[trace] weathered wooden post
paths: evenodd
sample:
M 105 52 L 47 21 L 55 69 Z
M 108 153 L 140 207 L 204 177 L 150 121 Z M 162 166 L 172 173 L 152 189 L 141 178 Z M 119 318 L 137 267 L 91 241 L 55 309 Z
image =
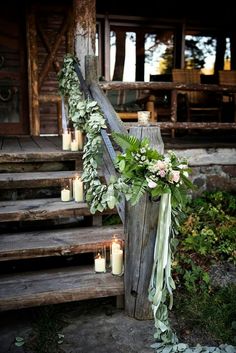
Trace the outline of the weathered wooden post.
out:
M 141 320 L 153 318 L 151 304 L 148 300 L 148 290 L 153 264 L 153 256 L 156 234 L 158 215 L 159 202 L 152 201 L 147 193 L 140 200 L 134 207 L 127 203 L 126 207 L 125 236 L 125 272 L 124 276 L 125 286 L 125 311 L 130 316 Z M 156 148 L 162 154 L 164 149 L 159 127 L 135 127 L 130 129 L 130 135 L 133 135 L 141 139 L 148 136 L 152 148 Z

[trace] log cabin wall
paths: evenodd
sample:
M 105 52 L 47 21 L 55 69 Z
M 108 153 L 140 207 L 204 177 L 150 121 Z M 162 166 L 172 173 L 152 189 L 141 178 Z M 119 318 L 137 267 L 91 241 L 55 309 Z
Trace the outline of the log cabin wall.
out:
M 0 19 L 0 134 L 5 135 L 12 134 L 13 129 L 19 134 L 24 134 L 28 133 L 28 112 L 27 108 L 28 104 L 27 95 L 27 80 L 24 79 L 27 75 L 26 64 L 26 47 L 24 39 L 24 23 L 25 19 L 24 15 L 24 11 L 18 3 L 13 6 L 11 0 L 6 3 L 1 4 Z
M 33 2 L 29 7 L 27 11 L 27 30 L 28 52 L 29 88 L 30 111 L 31 131 L 31 135 L 48 134 L 61 134 L 61 100 L 58 91 L 58 87 L 57 74 L 62 64 L 64 55 L 68 52 L 73 52 L 72 30 L 73 20 L 70 2 L 58 3 L 48 2 L 45 4 Z

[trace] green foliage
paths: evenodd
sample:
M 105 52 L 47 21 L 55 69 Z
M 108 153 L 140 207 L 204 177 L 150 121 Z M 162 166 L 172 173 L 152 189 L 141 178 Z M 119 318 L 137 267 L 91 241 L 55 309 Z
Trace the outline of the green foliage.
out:
M 226 261 L 236 263 L 236 219 L 235 215 L 236 205 L 236 195 L 225 192 L 205 192 L 202 196 L 195 199 L 186 206 L 186 216 L 179 229 L 179 233 L 178 237 L 179 243 L 178 250 L 174 264 L 176 279 L 179 283 L 184 283 L 186 287 L 189 291 L 195 292 L 199 289 L 203 290 L 210 290 L 210 285 L 208 271 L 211 264 L 215 262 Z
M 174 308 L 175 315 L 185 322 L 185 327 L 191 330 L 197 327 L 201 329 L 209 336 L 219 344 L 221 343 L 236 344 L 236 330 L 234 327 L 234 322 L 236 315 L 236 286 L 232 285 L 225 288 L 220 288 L 216 289 L 210 293 L 204 292 L 198 292 L 198 295 L 192 295 L 192 293 L 183 292 L 183 291 L 177 293 Z

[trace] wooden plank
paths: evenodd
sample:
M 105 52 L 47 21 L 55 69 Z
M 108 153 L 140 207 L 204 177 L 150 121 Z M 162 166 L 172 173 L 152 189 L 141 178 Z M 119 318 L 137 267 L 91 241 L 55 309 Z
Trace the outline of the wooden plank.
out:
M 20 147 L 19 141 L 17 137 L 5 137 L 3 140 L 2 149 L 1 147 L 1 152 L 6 152 L 4 151 L 10 152 L 18 150 L 18 151 L 21 150 L 21 145 Z
M 125 283 L 125 309 L 128 315 L 137 319 L 151 319 L 153 315 L 150 302 L 148 300 L 148 291 L 151 275 L 153 263 L 153 255 L 156 236 L 156 230 L 157 224 L 159 203 L 151 201 L 149 195 L 145 194 L 134 207 L 127 203 L 126 212 L 125 237 L 125 242 L 129 247 L 129 251 L 125 252 L 125 275 L 124 279 Z M 156 130 L 156 137 L 153 128 L 137 128 L 135 129 L 131 129 L 130 134 L 142 139 L 144 136 L 149 138 L 152 146 L 156 146 L 163 153 L 163 144 L 161 139 L 159 146 L 158 143 L 160 136 L 160 131 Z
M 13 163 L 15 162 L 9 163 L 0 163 L 0 173 L 13 173 L 34 172 L 38 172 L 59 171 L 63 171 L 74 170 L 75 168 L 75 164 L 73 160 L 69 161 L 52 161 L 52 160 L 48 162 L 40 161 L 29 162 L 17 163 L 19 162 Z M 81 170 L 82 164 L 81 162 L 79 170 Z M 1 157 L 0 155 L 0 159 L 1 161 Z
M 113 131 L 121 133 L 127 133 L 127 132 L 121 120 L 115 111 L 107 96 L 104 95 L 101 89 L 97 83 L 93 82 L 92 84 L 91 82 L 90 88 L 93 99 L 95 99 L 98 103 L 100 107 L 103 112 L 106 119 L 111 129 L 111 131 Z
M 39 146 L 35 142 L 32 137 L 19 137 L 19 143 L 23 152 L 27 151 L 32 152 L 36 152 L 40 150 Z
M 0 281 L 0 310 L 10 310 L 36 306 L 52 304 L 104 297 L 122 295 L 124 292 L 123 277 L 112 276 L 110 272 L 98 274 L 94 273 L 93 265 L 84 267 L 73 267 L 39 271 L 20 274 L 2 275 Z
M 60 146 L 56 146 L 56 144 L 51 140 L 46 137 L 37 136 L 33 136 L 32 139 L 33 140 L 35 144 L 37 144 L 42 151 L 62 151 L 62 148 L 60 144 Z
M 0 236 L 0 261 L 14 260 L 50 256 L 54 256 L 69 255 L 81 253 L 92 252 L 96 250 L 96 246 L 104 243 L 109 250 L 109 248 L 113 234 L 117 234 L 117 238 L 124 239 L 123 230 L 123 226 L 119 225 L 115 225 L 113 226 L 85 227 L 66 229 L 44 231 L 40 231 L 12 234 L 4 234 Z
M 55 172 L 41 172 L 19 173 L 0 173 L 0 189 L 28 188 L 30 184 L 30 188 L 46 187 L 53 186 L 57 186 L 62 184 L 63 180 L 67 180 L 74 177 L 79 171 L 57 171 Z
M 47 152 L 41 151 L 36 152 L 30 151 L 26 152 L 4 153 L 0 153 L 0 163 L 9 163 L 29 162 L 27 163 L 36 162 L 47 162 L 52 161 L 50 162 L 59 161 L 65 161 L 76 160 L 80 161 L 82 157 L 82 152 L 80 151 L 76 152 L 66 151 Z M 81 162 L 81 168 L 82 166 L 82 160 Z
M 52 198 L 48 199 L 23 200 L 15 201 L 0 201 L 0 222 L 20 221 L 24 221 L 43 220 L 57 218 L 57 219 L 69 217 L 86 216 L 92 215 L 91 214 L 88 207 L 86 203 L 82 202 L 78 203 L 73 201 L 63 202 L 57 198 Z M 101 214 L 113 214 L 117 213 L 116 209 L 111 210 L 106 210 Z

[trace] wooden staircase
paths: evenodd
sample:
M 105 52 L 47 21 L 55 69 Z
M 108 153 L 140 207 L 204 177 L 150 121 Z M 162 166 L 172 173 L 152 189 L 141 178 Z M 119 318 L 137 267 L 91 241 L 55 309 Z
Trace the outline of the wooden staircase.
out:
M 123 238 L 123 225 L 104 226 L 104 218 L 117 212 L 113 209 L 92 216 L 86 203 L 64 202 L 60 201 L 60 194 L 61 184 L 63 180 L 70 178 L 81 170 L 81 152 L 65 152 L 61 150 L 60 138 L 28 138 L 28 144 L 19 143 L 19 139 L 5 139 L 1 143 L 0 158 L 0 229 L 1 233 L 0 238 L 0 310 L 8 310 L 50 304 L 111 296 L 118 296 L 124 294 L 123 277 L 114 276 L 108 271 L 103 274 L 94 274 L 93 252 L 98 244 L 106 244 L 108 249 L 112 235 L 117 234 Z

